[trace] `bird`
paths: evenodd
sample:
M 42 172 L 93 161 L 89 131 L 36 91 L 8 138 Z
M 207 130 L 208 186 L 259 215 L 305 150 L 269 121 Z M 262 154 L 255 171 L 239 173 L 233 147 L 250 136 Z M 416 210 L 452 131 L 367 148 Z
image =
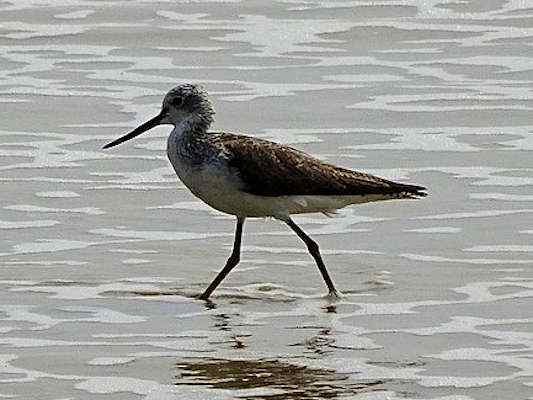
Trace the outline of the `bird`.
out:
M 216 210 L 236 217 L 236 226 L 232 252 L 222 269 L 199 297 L 206 301 L 240 260 L 243 225 L 247 218 L 273 218 L 284 223 L 303 241 L 316 264 L 328 289 L 328 295 L 334 297 L 340 296 L 326 268 L 317 243 L 294 222 L 291 215 L 307 213 L 322 213 L 329 215 L 348 205 L 394 199 L 414 199 L 426 196 L 427 189 L 422 186 L 400 183 L 327 163 L 292 147 L 252 136 L 221 131 L 213 132 L 209 130 L 214 120 L 215 111 L 206 90 L 201 85 L 186 83 L 174 87 L 165 95 L 159 114 L 130 132 L 107 144 L 102 148 L 107 149 L 134 138 L 156 126 L 166 124 L 175 126 L 167 139 L 167 155 L 178 177 L 192 194 Z

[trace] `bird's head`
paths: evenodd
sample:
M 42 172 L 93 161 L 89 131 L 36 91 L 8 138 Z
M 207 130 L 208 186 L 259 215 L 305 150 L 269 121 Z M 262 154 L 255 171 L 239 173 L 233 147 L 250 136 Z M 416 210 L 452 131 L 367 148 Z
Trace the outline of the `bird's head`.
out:
M 129 133 L 105 145 L 104 149 L 112 147 L 131 139 L 156 126 L 164 124 L 170 124 L 177 126 L 185 122 L 189 124 L 191 129 L 196 129 L 206 132 L 213 121 L 214 111 L 206 91 L 201 86 L 193 84 L 182 84 L 171 89 L 166 95 L 163 101 L 160 113 L 148 121 L 138 127 Z
M 196 122 L 204 122 L 210 125 L 213 119 L 214 111 L 211 103 L 205 90 L 201 86 L 192 84 L 183 84 L 171 89 L 166 95 L 162 104 L 162 111 L 165 115 L 164 120 L 168 123 L 178 125 L 183 121 L 187 119 L 191 119 Z

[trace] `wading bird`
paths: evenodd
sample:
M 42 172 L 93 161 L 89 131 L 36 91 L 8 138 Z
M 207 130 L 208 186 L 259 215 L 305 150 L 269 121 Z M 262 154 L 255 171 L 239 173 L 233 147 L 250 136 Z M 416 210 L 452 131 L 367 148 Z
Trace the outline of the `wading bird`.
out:
M 209 131 L 215 112 L 206 92 L 199 85 L 183 84 L 172 89 L 166 94 L 159 114 L 127 134 L 104 146 L 110 148 L 135 137 L 158 125 L 165 124 L 175 125 L 167 140 L 167 155 L 177 175 L 194 195 L 215 209 L 236 216 L 236 229 L 232 253 L 224 267 L 199 298 L 207 299 L 232 269 L 239 263 L 242 232 L 246 217 L 272 217 L 286 223 L 306 245 L 309 252 L 314 259 L 327 286 L 331 296 L 338 296 L 337 290 L 327 271 L 319 251 L 319 246 L 291 218 L 292 214 L 321 212 L 327 214 L 351 204 L 355 204 L 392 199 L 411 199 L 425 196 L 424 187 L 394 182 L 368 174 L 334 166 L 288 146 L 244 135 Z

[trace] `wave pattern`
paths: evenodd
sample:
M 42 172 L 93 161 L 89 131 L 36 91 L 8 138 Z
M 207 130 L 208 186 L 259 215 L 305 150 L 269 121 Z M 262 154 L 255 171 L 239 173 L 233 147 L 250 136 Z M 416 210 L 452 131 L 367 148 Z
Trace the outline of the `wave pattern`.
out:
M 306 399 L 327 398 L 476 400 L 533 397 L 533 256 L 531 214 L 533 210 L 532 68 L 533 8 L 518 0 L 498 1 L 295 1 L 271 2 L 227 1 L 109 2 L 77 0 L 66 2 L 0 2 L 0 179 L 2 190 L 0 201 L 0 342 L 0 397 L 65 398 L 224 399 Z M 232 243 L 233 220 L 196 201 L 175 177 L 164 154 L 166 127 L 109 152 L 100 147 L 158 111 L 163 93 L 181 81 L 203 83 L 214 98 L 217 114 L 216 128 L 244 132 L 290 144 L 337 164 L 429 187 L 431 196 L 418 202 L 392 202 L 347 208 L 332 220 L 309 214 L 298 218 L 304 229 L 319 239 L 330 271 L 345 296 L 334 303 L 321 297 L 324 287 L 317 270 L 296 237 L 275 222 L 247 223 L 243 261 L 208 305 L 193 299 L 221 267 Z

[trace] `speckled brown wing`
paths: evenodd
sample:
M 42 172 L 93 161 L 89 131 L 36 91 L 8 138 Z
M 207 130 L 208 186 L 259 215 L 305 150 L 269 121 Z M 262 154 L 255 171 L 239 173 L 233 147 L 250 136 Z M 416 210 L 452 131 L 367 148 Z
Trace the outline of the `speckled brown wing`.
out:
M 397 183 L 367 174 L 346 169 L 323 162 L 291 147 L 260 139 L 242 135 L 224 133 L 219 135 L 219 142 L 224 149 L 230 166 L 235 168 L 244 184 L 244 190 L 249 193 L 264 196 L 309 195 L 371 195 L 379 194 L 386 195 L 425 196 L 424 187 Z

